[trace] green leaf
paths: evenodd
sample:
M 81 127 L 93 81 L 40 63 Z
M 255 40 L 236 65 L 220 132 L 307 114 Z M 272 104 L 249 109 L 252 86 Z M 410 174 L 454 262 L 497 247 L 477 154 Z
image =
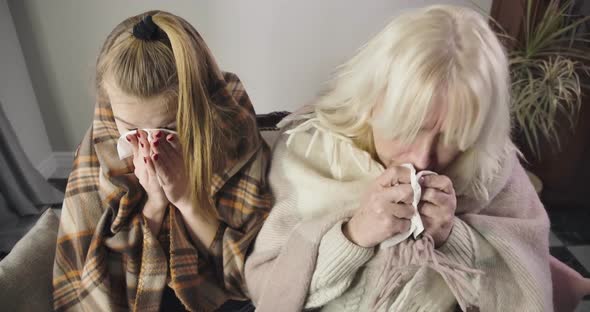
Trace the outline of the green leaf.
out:
M 590 16 L 572 20 L 568 14 L 574 2 L 570 0 L 561 3 L 557 0 L 549 0 L 541 18 L 537 18 L 536 6 L 532 5 L 534 0 L 527 0 L 523 25 L 523 39 L 515 45 L 513 40 L 508 51 L 512 94 L 510 112 L 517 128 L 521 130 L 527 145 L 536 158 L 541 159 L 540 141 L 545 141 L 557 150 L 561 149 L 560 132 L 565 127 L 574 130 L 577 123 L 581 104 L 582 89 L 590 93 L 590 84 L 580 83 L 580 74 L 590 78 L 590 51 L 587 47 L 590 42 L 590 34 L 577 28 L 590 20 Z M 502 38 L 512 38 L 506 35 L 498 36 Z

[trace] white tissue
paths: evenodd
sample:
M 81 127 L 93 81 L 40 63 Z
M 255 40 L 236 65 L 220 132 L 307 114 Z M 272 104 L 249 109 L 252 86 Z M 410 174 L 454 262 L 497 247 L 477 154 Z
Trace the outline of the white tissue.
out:
M 413 191 L 413 200 L 412 205 L 414 209 L 414 214 L 410 221 L 411 223 L 410 228 L 407 232 L 398 234 L 381 243 L 380 248 L 387 248 L 396 245 L 405 240 L 412 235 L 415 239 L 424 231 L 424 227 L 419 213 L 417 208 L 420 201 L 422 192 L 421 187 L 419 183 L 419 179 L 423 176 L 428 175 L 436 175 L 436 173 L 429 171 L 422 171 L 417 173 L 413 165 L 409 164 L 401 165 L 411 170 L 411 184 Z
M 131 143 L 126 139 L 127 135 L 135 135 L 137 132 L 137 130 L 132 130 L 120 136 L 117 143 L 117 148 L 118 154 L 120 159 L 124 159 L 133 155 L 133 149 Z M 177 134 L 177 132 L 171 130 L 165 129 L 138 129 L 141 131 L 145 131 L 148 135 L 147 140 L 151 143 L 155 138 L 155 132 L 159 131 L 163 132 L 165 136 L 169 134 Z

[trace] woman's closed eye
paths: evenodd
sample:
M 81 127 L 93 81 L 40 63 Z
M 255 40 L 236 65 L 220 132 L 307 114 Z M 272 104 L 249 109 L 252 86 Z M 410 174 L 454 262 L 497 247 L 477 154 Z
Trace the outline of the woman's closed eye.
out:
M 159 129 L 164 129 L 172 131 L 177 131 L 175 126 L 171 126 L 173 127 L 159 127 Z M 134 131 L 139 130 L 139 128 L 127 128 L 128 131 Z

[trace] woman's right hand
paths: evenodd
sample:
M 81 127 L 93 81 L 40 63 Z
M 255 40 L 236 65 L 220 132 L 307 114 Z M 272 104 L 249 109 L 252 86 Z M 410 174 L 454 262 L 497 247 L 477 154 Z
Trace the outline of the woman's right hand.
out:
M 408 231 L 410 227 L 410 220 L 414 213 L 414 209 L 412 206 L 413 194 L 413 190 L 410 183 L 410 169 L 399 166 L 388 169 L 380 176 L 375 181 L 362 198 L 360 207 L 355 214 L 343 227 L 343 233 L 348 239 L 359 246 L 368 248 L 373 247 L 390 238 L 400 233 Z
M 134 173 L 147 194 L 147 201 L 142 210 L 143 214 L 149 221 L 150 227 L 155 234 L 159 233 L 159 228 L 169 202 L 159 182 L 151 157 L 150 146 L 147 139 L 147 133 L 143 131 L 137 131 L 137 135 L 128 135 L 126 138 L 131 144 L 133 148 L 133 155 Z

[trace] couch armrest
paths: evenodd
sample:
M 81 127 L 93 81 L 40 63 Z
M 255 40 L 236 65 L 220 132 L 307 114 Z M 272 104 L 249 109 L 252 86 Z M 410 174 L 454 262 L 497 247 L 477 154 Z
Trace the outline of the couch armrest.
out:
M 52 311 L 52 281 L 54 256 L 59 223 L 59 219 L 52 209 L 47 209 L 30 231 L 16 244 L 12 250 L 0 263 L 0 302 L 2 302 L 2 309 L 6 311 Z

